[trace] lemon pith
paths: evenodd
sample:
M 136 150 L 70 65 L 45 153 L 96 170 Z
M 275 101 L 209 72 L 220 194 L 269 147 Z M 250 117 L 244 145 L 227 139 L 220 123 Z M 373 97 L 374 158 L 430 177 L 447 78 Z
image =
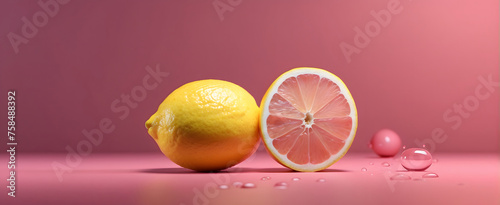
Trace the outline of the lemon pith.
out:
M 349 91 L 342 80 L 333 74 L 325 70 L 316 68 L 304 67 L 289 70 L 281 75 L 274 81 L 266 92 L 263 98 L 260 106 L 261 110 L 261 115 L 260 124 L 262 137 L 267 150 L 276 161 L 284 166 L 297 171 L 318 171 L 329 167 L 345 155 L 352 144 L 357 130 L 357 110 L 353 99 Z M 272 143 L 273 139 L 270 138 L 267 132 L 267 123 L 266 121 L 269 114 L 268 106 L 273 96 L 277 91 L 278 88 L 287 78 L 297 76 L 304 74 L 312 74 L 321 76 L 333 81 L 333 82 L 339 86 L 342 93 L 348 102 L 351 112 L 349 116 L 352 118 L 352 127 L 349 136 L 345 141 L 345 145 L 338 153 L 334 154 L 327 160 L 319 164 L 297 164 L 287 159 L 286 155 L 280 154 L 274 147 Z

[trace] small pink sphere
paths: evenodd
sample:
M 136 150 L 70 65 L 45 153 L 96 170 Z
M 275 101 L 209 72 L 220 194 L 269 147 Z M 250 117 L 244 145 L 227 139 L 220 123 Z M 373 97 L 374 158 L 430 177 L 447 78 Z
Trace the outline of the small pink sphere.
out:
M 372 138 L 370 144 L 371 149 L 378 155 L 382 157 L 391 157 L 396 155 L 399 151 L 402 145 L 401 139 L 400 138 L 397 133 L 389 129 L 382 129 L 375 133 Z

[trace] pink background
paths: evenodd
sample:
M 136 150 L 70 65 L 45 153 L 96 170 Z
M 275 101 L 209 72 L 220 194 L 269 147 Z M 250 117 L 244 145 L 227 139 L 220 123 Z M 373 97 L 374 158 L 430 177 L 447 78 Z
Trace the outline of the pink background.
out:
M 67 146 L 74 147 L 85 138 L 81 131 L 99 128 L 99 122 L 105 118 L 111 120 L 116 129 L 105 135 L 102 143 L 93 148 L 93 152 L 159 152 L 157 146 L 147 134 L 144 123 L 166 96 L 176 88 L 187 82 L 210 78 L 227 80 L 240 85 L 249 91 L 258 103 L 270 84 L 282 73 L 294 67 L 310 66 L 326 69 L 342 78 L 350 90 L 356 102 L 359 114 L 358 132 L 351 151 L 368 151 L 367 144 L 372 134 L 382 128 L 390 128 L 399 133 L 404 144 L 411 147 L 418 145 L 416 139 L 426 143 L 438 152 L 499 151 L 499 87 L 493 87 L 493 92 L 468 111 L 470 115 L 463 117 L 455 113 L 449 114 L 462 122 L 454 129 L 454 121 L 443 119 L 443 115 L 454 108 L 454 104 L 472 103 L 477 99 L 476 88 L 482 85 L 478 78 L 491 76 L 494 82 L 499 82 L 499 1 L 458 1 L 402 0 L 391 18 L 359 53 L 352 54 L 349 62 L 339 48 L 342 42 L 354 45 L 356 26 L 364 30 L 365 25 L 374 25 L 375 18 L 369 12 L 388 8 L 389 0 L 362 1 L 243 1 L 219 17 L 211 1 L 73 1 L 59 6 L 58 11 L 26 44 L 20 44 L 17 55 L 7 37 L 9 32 L 22 35 L 23 17 L 30 19 L 42 8 L 34 1 L 2 1 L 0 9 L 0 91 L 2 98 L 0 105 L 0 129 L 6 130 L 7 90 L 14 89 L 17 93 L 17 111 L 16 120 L 19 149 L 23 152 L 65 152 Z M 111 110 L 112 103 L 142 86 L 143 78 L 148 75 L 145 66 L 157 67 L 167 74 L 155 89 L 148 90 L 146 94 L 127 115 Z M 448 138 L 433 140 L 432 131 L 440 128 L 447 134 Z M 484 89 L 479 94 L 485 94 L 489 91 Z

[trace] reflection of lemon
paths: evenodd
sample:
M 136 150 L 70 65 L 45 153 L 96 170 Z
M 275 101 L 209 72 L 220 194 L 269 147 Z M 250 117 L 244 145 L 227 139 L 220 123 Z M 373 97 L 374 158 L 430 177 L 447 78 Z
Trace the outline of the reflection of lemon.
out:
M 259 109 L 253 97 L 245 90 L 239 86 L 229 82 L 218 80 L 200 80 L 183 85 L 174 91 L 163 101 L 158 110 L 146 123 L 147 131 L 155 140 L 164 154 L 177 164 L 183 167 L 199 171 L 221 170 L 234 165 L 244 160 L 254 153 L 259 143 Z

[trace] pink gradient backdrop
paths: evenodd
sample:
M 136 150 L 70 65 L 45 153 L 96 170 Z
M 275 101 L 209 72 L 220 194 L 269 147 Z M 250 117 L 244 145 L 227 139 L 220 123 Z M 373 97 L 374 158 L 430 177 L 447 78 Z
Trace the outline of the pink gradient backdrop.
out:
M 84 137 L 81 130 L 98 128 L 100 119 L 109 118 L 115 127 L 114 131 L 105 135 L 101 145 L 94 147 L 94 152 L 158 152 L 157 146 L 147 134 L 144 123 L 166 96 L 176 88 L 190 81 L 210 78 L 227 80 L 240 85 L 249 91 L 259 103 L 267 88 L 278 75 L 294 67 L 310 66 L 327 69 L 342 78 L 355 98 L 359 114 L 358 134 L 350 151 L 368 151 L 367 144 L 372 134 L 382 128 L 390 128 L 398 132 L 407 146 L 417 146 L 416 140 L 431 140 L 433 129 L 442 128 L 448 137 L 440 143 L 435 142 L 435 151 L 499 151 L 499 88 L 495 87 L 489 97 L 478 104 L 455 130 L 451 126 L 455 123 L 444 120 L 442 115 L 456 104 L 474 98 L 480 76 L 490 76 L 495 82 L 499 81 L 499 1 L 401 0 L 398 8 L 400 12 L 392 15 L 390 22 L 373 37 L 367 46 L 351 56 L 351 62 L 347 61 L 339 46 L 343 42 L 354 45 L 355 27 L 363 28 L 375 18 L 369 12 L 387 9 L 389 0 L 362 1 L 243 1 L 224 14 L 222 22 L 210 1 L 71 1 L 59 9 L 27 44 L 21 44 L 17 55 L 6 36 L 10 32 L 21 34 L 23 15 L 31 19 L 40 8 L 35 1 L 2 1 L 0 8 L 0 96 L 4 96 L 0 104 L 0 129 L 6 130 L 7 89 L 15 89 L 17 93 L 17 121 L 19 149 L 25 152 L 65 152 L 65 146 L 75 147 Z M 144 67 L 157 65 L 168 74 L 155 89 L 148 90 L 145 98 L 125 116 L 110 109 L 112 102 L 142 85 L 143 78 L 148 74 Z

